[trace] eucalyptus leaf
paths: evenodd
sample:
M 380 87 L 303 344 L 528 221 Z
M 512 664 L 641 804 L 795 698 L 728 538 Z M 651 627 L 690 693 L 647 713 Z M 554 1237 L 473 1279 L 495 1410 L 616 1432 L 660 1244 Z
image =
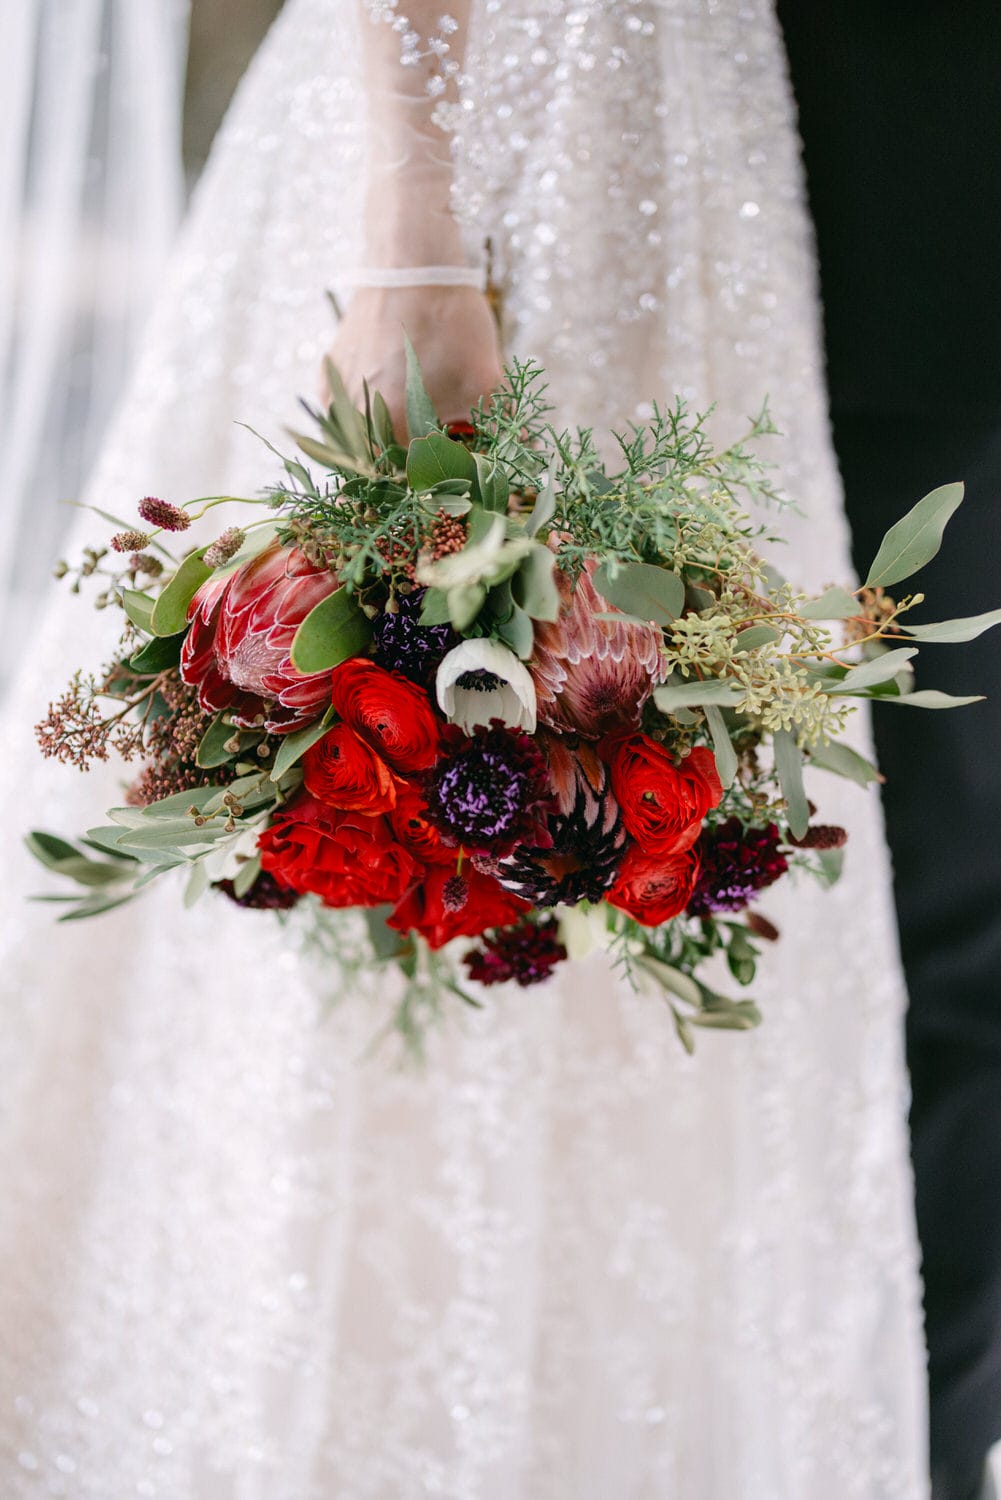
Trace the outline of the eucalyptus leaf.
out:
M 344 450 L 293 430 L 289 428 L 289 434 L 304 453 L 328 469 L 347 472 L 353 474 L 374 472 L 368 464 L 355 458 Z
M 441 425 L 426 390 L 419 361 L 410 339 L 404 334 L 406 357 L 405 410 L 410 439 L 421 438 Z
M 936 556 L 940 548 L 945 526 L 964 498 L 964 486 L 960 483 L 951 483 L 933 490 L 887 532 L 866 578 L 866 587 L 887 587 L 914 574 Z
M 533 619 L 551 622 L 558 620 L 560 609 L 560 596 L 555 577 L 556 558 L 553 552 L 542 543 L 535 543 L 521 562 L 512 579 L 512 591 L 515 602 Z
M 119 858 L 122 863 L 133 862 L 133 857 L 125 854 L 117 846 L 118 842 L 123 835 L 121 826 L 107 825 L 88 830 L 84 841 L 90 846 L 102 852 L 111 854 Z
M 838 695 L 858 692 L 893 680 L 911 659 L 918 654 L 917 648 L 904 647 L 887 651 L 848 670 L 842 679 L 825 685 L 825 691 Z
M 720 708 L 712 704 L 708 704 L 703 707 L 712 739 L 717 771 L 723 786 L 727 788 L 731 786 L 735 777 L 738 763 L 736 755 Z
M 963 696 L 953 696 L 938 690 L 926 689 L 886 698 L 887 702 L 928 709 L 950 709 L 985 701 L 983 695 Z
M 738 632 L 736 638 L 735 649 L 739 652 L 743 652 L 758 649 L 764 646 L 772 645 L 782 640 L 783 632 L 765 624 L 758 624 L 746 628 Z
M 790 832 L 794 838 L 801 838 L 805 835 L 809 822 L 809 808 L 803 782 L 803 755 L 791 732 L 787 730 L 779 730 L 774 734 L 773 745 L 775 764 L 783 796 L 787 805 L 787 819 Z
M 89 900 L 60 915 L 57 920 L 61 923 L 96 916 L 120 906 L 132 899 L 132 892 L 122 895 Z
M 121 597 L 124 610 L 129 620 L 146 635 L 153 635 L 152 618 L 155 601 L 152 597 L 141 591 L 126 588 L 121 591 Z
M 655 705 L 663 712 L 669 714 L 680 708 L 703 707 L 710 704 L 719 707 L 734 707 L 744 699 L 745 691 L 739 684 L 721 679 L 714 678 L 705 680 L 692 679 L 686 682 L 663 685 L 654 690 Z
M 470 484 L 477 480 L 477 467 L 473 456 L 465 446 L 452 440 L 440 432 L 432 432 L 426 436 L 414 438 L 409 444 L 406 470 L 408 483 L 413 491 L 428 491 L 442 481 L 461 479 Z
M 497 635 L 523 660 L 529 659 L 532 653 L 534 642 L 534 632 L 531 617 L 519 605 L 515 604 L 509 617 L 497 625 Z
M 339 371 L 329 356 L 323 362 L 330 398 L 330 418 L 339 432 L 349 454 L 366 463 L 370 456 L 368 449 L 368 434 L 365 420 L 350 398 Z
M 180 661 L 181 651 L 186 632 L 182 631 L 175 635 L 165 636 L 154 636 L 130 659 L 129 666 L 130 670 L 142 674 L 155 674 L 177 665 Z
M 238 897 L 244 897 L 251 888 L 261 872 L 261 862 L 259 854 L 243 862 L 234 878 L 233 883 L 234 894 Z
M 198 862 L 191 867 L 190 873 L 183 893 L 182 904 L 185 909 L 190 909 L 207 890 L 209 885 L 208 869 L 203 862 Z
M 381 961 L 395 959 L 412 946 L 411 942 L 402 934 L 387 926 L 387 919 L 392 913 L 393 908 L 388 904 L 365 909 L 364 915 L 366 926 L 374 957 Z
M 448 591 L 449 618 L 454 629 L 461 634 L 465 633 L 476 619 L 487 597 L 487 587 L 484 583 L 475 582 L 468 584 L 455 586 Z
M 858 600 L 842 588 L 835 586 L 826 590 L 819 598 L 810 601 L 801 607 L 799 612 L 803 618 L 824 620 L 852 618 L 859 613 L 860 605 Z
M 226 721 L 223 715 L 219 714 L 214 718 L 200 741 L 196 753 L 196 765 L 204 769 L 212 769 L 229 762 L 238 751 L 227 750 L 226 746 L 235 736 L 239 737 L 239 731 Z
M 384 450 L 392 446 L 396 441 L 391 418 L 387 404 L 380 392 L 375 391 L 372 401 L 372 419 L 375 436 L 380 448 Z
M 371 641 L 372 626 L 351 595 L 342 587 L 327 596 L 314 607 L 299 626 L 292 643 L 291 658 L 293 666 L 304 675 L 310 675 L 331 669 L 343 661 L 364 651 Z
M 201 549 L 184 559 L 162 593 L 157 598 L 151 615 L 151 630 L 156 637 L 174 636 L 186 630 L 188 622 L 188 608 L 196 592 L 211 575 L 212 570 L 204 563 L 202 555 L 205 549 Z
M 601 596 L 611 604 L 646 621 L 669 625 L 683 612 L 685 601 L 685 584 L 679 576 L 663 568 L 640 562 L 629 562 L 615 570 L 607 563 L 600 565 L 593 575 L 594 586 Z
M 817 745 L 810 749 L 810 764 L 816 766 L 849 779 L 864 787 L 884 780 L 877 768 L 870 762 L 849 746 L 838 741 L 834 741 L 826 745 Z
M 554 516 L 556 507 L 556 494 L 555 481 L 557 461 L 557 454 L 551 456 L 544 482 L 536 497 L 531 513 L 525 523 L 526 532 L 534 537 L 542 529 L 547 526 Z
M 506 515 L 510 494 L 510 479 L 505 469 L 497 462 L 477 452 L 473 457 L 476 471 L 476 482 L 479 499 L 484 508 L 490 511 Z
M 637 966 L 655 980 L 663 988 L 694 1008 L 700 1008 L 702 1002 L 700 987 L 690 976 L 650 954 L 644 952 L 635 961 Z
M 902 620 L 899 625 L 910 637 L 922 641 L 938 643 L 959 643 L 971 641 L 1001 622 L 1001 608 L 977 615 L 936 623 L 911 625 Z
M 320 721 L 282 737 L 270 775 L 271 782 L 278 782 L 284 774 L 296 764 L 311 746 L 317 743 L 327 732 L 334 717 L 332 708 L 323 717 Z
M 450 623 L 450 614 L 447 595 L 443 590 L 433 587 L 428 587 L 424 593 L 421 603 L 420 625 L 427 626 L 446 624 Z

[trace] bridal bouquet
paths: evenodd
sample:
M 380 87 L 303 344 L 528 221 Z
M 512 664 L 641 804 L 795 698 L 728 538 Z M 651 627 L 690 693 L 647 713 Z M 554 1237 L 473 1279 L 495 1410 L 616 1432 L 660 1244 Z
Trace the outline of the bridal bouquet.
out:
M 828 883 L 837 877 L 845 832 L 820 821 L 803 788 L 804 762 L 867 785 L 879 775 L 841 736 L 860 697 L 934 709 L 971 701 L 913 688 L 911 661 L 921 640 L 968 640 L 1001 619 L 1001 612 L 937 625 L 905 623 L 913 598 L 886 593 L 933 557 L 963 489 L 951 484 L 929 494 L 887 534 L 862 588 L 808 597 L 762 560 L 771 533 L 744 510 L 749 501 L 783 505 L 749 443 L 774 430 L 763 411 L 742 441 L 720 452 L 681 402 L 618 438 L 618 466 L 602 463 L 589 430 L 557 431 L 549 424 L 540 368 L 516 363 L 503 390 L 457 427 L 441 428 L 408 346 L 408 445 L 397 440 L 378 394 L 355 411 L 332 368 L 330 409 L 313 413 L 319 436 L 295 436 L 304 459 L 283 458 L 284 480 L 256 499 L 213 496 L 182 506 L 149 497 L 109 541 L 60 573 L 99 580 L 98 606 L 123 609 L 126 631 L 113 660 L 95 675 L 78 674 L 38 728 L 44 753 L 84 767 L 114 751 L 138 766 L 122 802 L 75 844 L 40 831 L 29 838 L 36 857 L 80 886 L 63 917 L 91 916 L 126 901 L 167 871 L 187 871 L 186 893 L 282 912 L 301 904 L 307 930 L 348 965 L 398 965 L 406 980 L 396 1023 L 406 1032 L 445 990 L 479 1005 L 475 986 L 539 983 L 598 943 L 632 976 L 660 984 L 686 1047 L 694 1026 L 748 1028 L 759 1020 L 754 1001 L 722 995 L 706 977 L 709 961 L 721 955 L 738 985 L 752 982 L 759 945 L 779 935 L 753 903 L 796 867 Z M 240 520 L 194 550 L 170 551 L 195 520 L 222 503 L 241 506 Z M 350 924 L 331 927 L 331 910 L 364 912 L 365 945 Z

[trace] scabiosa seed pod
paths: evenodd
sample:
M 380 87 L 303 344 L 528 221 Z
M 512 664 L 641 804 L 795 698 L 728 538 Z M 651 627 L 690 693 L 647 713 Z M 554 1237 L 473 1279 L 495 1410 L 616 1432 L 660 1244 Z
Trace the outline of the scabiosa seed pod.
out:
M 697 846 L 701 864 L 700 874 L 688 906 L 690 913 L 700 916 L 727 910 L 739 910 L 748 905 L 756 893 L 777 881 L 788 870 L 788 863 L 780 848 L 781 837 L 774 822 L 764 827 L 744 827 L 738 818 L 731 817 L 714 828 L 703 832 Z
M 150 538 L 147 534 L 136 530 L 118 532 L 111 537 L 111 548 L 120 553 L 133 553 L 140 552 L 149 544 Z
M 246 538 L 246 531 L 239 527 L 230 527 L 222 533 L 218 539 L 207 548 L 203 556 L 203 561 L 207 567 L 214 569 L 226 564 L 235 556 L 242 546 Z
M 141 499 L 138 505 L 138 512 L 141 518 L 149 524 L 173 532 L 187 531 L 191 524 L 191 519 L 187 512 L 170 502 L 152 496 Z
M 552 917 L 537 924 L 526 919 L 515 926 L 499 929 L 481 940 L 481 946 L 464 955 L 463 961 L 466 965 L 471 979 L 487 986 L 512 980 L 524 988 L 548 980 L 555 965 L 567 958 L 567 950 L 560 940 L 557 920 Z

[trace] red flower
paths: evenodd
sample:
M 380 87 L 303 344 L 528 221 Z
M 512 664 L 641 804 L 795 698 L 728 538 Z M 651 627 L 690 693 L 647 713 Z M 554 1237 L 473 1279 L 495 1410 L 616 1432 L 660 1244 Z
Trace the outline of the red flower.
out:
M 427 819 L 427 804 L 422 795 L 413 789 L 401 788 L 397 799 L 397 803 L 390 815 L 390 820 L 399 842 L 422 864 L 446 864 L 453 870 L 456 862 L 456 848 L 444 844 L 438 831 Z
M 439 724 L 426 692 L 400 673 L 389 671 L 370 660 L 354 657 L 334 668 L 332 676 L 334 707 L 339 716 L 397 772 L 404 775 L 428 769 L 435 762 L 439 745 Z
M 700 865 L 697 851 L 692 847 L 669 856 L 650 856 L 635 844 L 624 857 L 616 882 L 607 895 L 607 901 L 645 926 L 657 926 L 680 914 L 687 905 L 697 881 Z
M 639 733 L 613 743 L 610 760 L 612 790 L 621 809 L 626 829 L 646 853 L 663 857 L 688 848 L 698 837 L 705 814 L 722 800 L 723 791 L 711 749 L 696 746 L 677 768 L 663 746 Z
M 435 949 L 453 939 L 460 936 L 478 936 L 486 930 L 511 924 L 530 908 L 529 903 L 506 892 L 492 877 L 482 873 L 466 861 L 460 874 L 456 875 L 455 866 L 436 865 L 423 871 L 418 882 L 412 885 L 386 924 L 401 933 L 414 929 Z
M 182 647 L 180 669 L 183 680 L 198 687 L 200 704 L 207 713 L 224 711 L 242 728 L 261 725 L 271 733 L 287 733 L 318 717 L 329 701 L 329 674 L 302 675 L 291 665 L 290 652 L 296 629 L 313 607 L 337 588 L 337 580 L 330 570 L 314 568 L 299 550 L 274 543 L 229 576 L 208 580 L 196 593 L 187 612 L 191 625 Z
M 347 811 L 359 811 L 370 815 L 390 811 L 397 803 L 397 781 L 387 766 L 375 753 L 347 724 L 336 725 L 318 742 L 306 752 L 303 761 L 305 786 L 310 793 L 325 804 Z
M 263 868 L 284 888 L 317 895 L 329 907 L 371 906 L 398 901 L 419 870 L 411 855 L 395 840 L 387 818 L 333 809 L 307 794 L 285 808 L 257 839 Z

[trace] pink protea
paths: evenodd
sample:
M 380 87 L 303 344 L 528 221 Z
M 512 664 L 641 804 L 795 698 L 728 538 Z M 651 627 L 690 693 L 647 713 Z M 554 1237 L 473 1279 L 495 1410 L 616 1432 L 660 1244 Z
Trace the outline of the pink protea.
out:
M 182 647 L 180 669 L 183 680 L 198 687 L 200 704 L 207 713 L 225 711 L 236 725 L 263 728 L 272 733 L 288 733 L 317 717 L 331 700 L 330 672 L 302 675 L 291 664 L 290 651 L 297 628 L 314 606 L 338 587 L 334 573 L 314 567 L 299 550 L 274 543 L 229 576 L 207 581 L 196 593 L 187 612 L 192 625 Z
M 556 574 L 563 600 L 560 616 L 555 623 L 536 623 L 533 656 L 529 666 L 536 687 L 539 721 L 560 732 L 571 732 L 596 740 L 614 729 L 637 727 L 643 706 L 656 684 L 663 680 L 662 633 L 659 627 L 597 617 L 616 612 L 598 593 L 591 579 L 597 563 L 590 561 L 573 587 L 563 572 Z

